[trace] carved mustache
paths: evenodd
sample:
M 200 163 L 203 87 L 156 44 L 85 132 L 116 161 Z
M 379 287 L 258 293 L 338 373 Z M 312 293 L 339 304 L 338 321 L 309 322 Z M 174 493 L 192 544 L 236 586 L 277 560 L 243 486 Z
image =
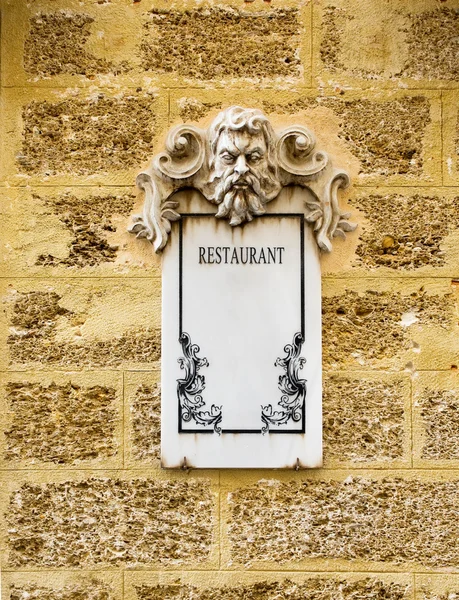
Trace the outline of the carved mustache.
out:
M 259 179 L 251 173 L 249 172 L 242 176 L 241 176 L 233 171 L 224 177 L 223 175 L 221 186 L 219 192 L 220 197 L 224 196 L 235 184 L 239 184 L 243 183 L 251 187 L 254 192 L 257 196 L 261 194 L 261 185 Z

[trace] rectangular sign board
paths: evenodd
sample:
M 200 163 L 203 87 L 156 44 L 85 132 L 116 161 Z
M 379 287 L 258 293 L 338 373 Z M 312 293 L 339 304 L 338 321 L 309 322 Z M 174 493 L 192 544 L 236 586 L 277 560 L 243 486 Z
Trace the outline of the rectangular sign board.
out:
M 303 190 L 291 188 L 285 190 L 265 215 L 238 227 L 231 227 L 226 220 L 216 219 L 214 214 L 196 210 L 203 203 L 189 201 L 188 209 L 173 226 L 169 243 L 163 254 L 162 343 L 162 465 L 166 468 L 272 468 L 319 467 L 322 459 L 321 420 L 321 280 L 317 246 L 310 228 L 306 227 L 302 210 Z

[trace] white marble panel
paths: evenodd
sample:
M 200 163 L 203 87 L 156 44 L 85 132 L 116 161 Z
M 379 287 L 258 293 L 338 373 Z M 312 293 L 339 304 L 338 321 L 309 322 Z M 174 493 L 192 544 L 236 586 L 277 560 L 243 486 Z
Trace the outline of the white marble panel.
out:
M 234 227 L 208 213 L 209 205 L 194 192 L 181 194 L 181 221 L 174 223 L 169 242 L 163 253 L 162 384 L 162 463 L 164 467 L 177 468 L 185 464 L 197 468 L 293 468 L 298 462 L 301 466 L 319 467 L 322 459 L 321 428 L 321 286 L 318 250 L 311 230 L 304 220 L 302 209 L 306 190 L 288 187 L 269 207 L 269 213 L 242 226 Z

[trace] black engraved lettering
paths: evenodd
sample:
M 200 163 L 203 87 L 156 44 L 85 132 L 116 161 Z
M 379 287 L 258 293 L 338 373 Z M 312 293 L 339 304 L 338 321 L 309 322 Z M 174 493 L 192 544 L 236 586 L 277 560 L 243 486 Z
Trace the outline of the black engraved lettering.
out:
M 240 247 L 240 252 L 241 262 L 242 264 L 246 264 L 248 261 L 249 255 L 249 251 L 248 247 Z M 245 259 L 244 256 L 244 250 L 245 252 Z
M 231 263 L 229 264 L 233 264 L 234 261 L 237 264 L 239 264 L 239 262 L 237 254 L 237 249 L 235 248 L 233 248 L 232 258 L 231 259 Z

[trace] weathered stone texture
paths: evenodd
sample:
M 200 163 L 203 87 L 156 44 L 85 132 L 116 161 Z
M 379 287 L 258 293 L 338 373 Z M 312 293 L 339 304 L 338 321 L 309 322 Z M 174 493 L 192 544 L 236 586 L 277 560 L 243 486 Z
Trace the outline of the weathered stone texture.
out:
M 403 269 L 410 270 L 425 266 L 439 267 L 445 265 L 445 253 L 441 248 L 444 239 L 459 227 L 459 197 L 449 198 L 416 194 L 412 196 L 393 194 L 382 195 L 370 194 L 352 201 L 364 214 L 368 221 L 360 236 L 360 243 L 355 251 L 359 257 L 358 263 L 370 268 L 384 266 L 394 269 Z
M 12 424 L 6 432 L 6 446 L 5 459 L 16 461 L 28 461 L 32 463 L 49 461 L 58 464 L 71 464 L 75 462 L 112 456 L 116 453 L 115 434 L 116 410 L 114 405 L 115 397 L 115 388 L 101 386 L 83 387 L 70 382 L 65 385 L 57 385 L 53 383 L 48 386 L 24 382 L 20 383 L 8 383 L 6 387 L 6 397 L 12 417 Z
M 157 361 L 160 356 L 160 334 L 157 330 L 133 329 L 113 339 L 75 342 L 63 342 L 56 339 L 56 329 L 59 316 L 72 317 L 72 312 L 59 305 L 60 296 L 54 292 L 34 291 L 19 295 L 13 307 L 11 318 L 12 332 L 8 338 L 11 363 L 39 363 L 56 366 L 76 365 L 93 367 L 98 366 L 117 366 L 126 361 L 147 362 Z
M 132 212 L 135 197 L 128 194 L 124 195 L 90 196 L 79 198 L 72 194 L 66 193 L 56 197 L 50 196 L 42 198 L 34 194 L 34 199 L 38 202 L 44 202 L 59 218 L 71 234 L 73 238 L 70 244 L 68 257 L 60 258 L 48 254 L 39 256 L 36 262 L 37 265 L 78 267 L 93 266 L 108 262 L 114 262 L 116 258 L 118 247 L 109 244 L 105 235 L 116 230 L 113 224 L 112 219 L 115 214 L 127 216 Z
M 459 7 L 440 7 L 435 10 L 423 12 L 415 15 L 410 15 L 412 23 L 407 35 L 408 51 L 408 59 L 403 70 L 402 75 L 419 79 L 439 79 L 453 81 L 459 81 L 459 63 L 458 59 L 459 51 Z
M 404 401 L 406 393 L 403 380 L 387 382 L 340 376 L 325 377 L 323 399 L 323 420 L 324 460 L 339 460 L 360 462 L 365 461 L 386 461 L 401 458 L 403 453 L 404 433 Z
M 319 101 L 319 98 L 311 97 L 301 97 L 284 103 L 274 102 L 271 100 L 263 100 L 262 103 L 263 110 L 267 113 L 290 114 L 295 114 L 301 111 L 316 107 Z
M 423 141 L 426 128 L 430 122 L 430 105 L 428 99 L 422 96 L 406 97 L 392 100 L 378 101 L 366 99 L 349 99 L 319 96 L 314 98 L 301 97 L 289 102 L 281 104 L 267 100 L 263 102 L 264 111 L 291 114 L 323 106 L 333 111 L 340 119 L 339 137 L 350 149 L 352 153 L 360 162 L 360 172 L 365 175 L 381 175 L 385 176 L 404 175 L 414 176 L 423 174 Z
M 459 159 L 459 110 L 456 117 L 456 129 L 455 134 L 456 132 L 455 143 L 455 147 L 457 156 Z
M 416 80 L 432 80 L 457 81 L 459 77 L 459 68 L 457 58 L 459 47 L 457 32 L 459 25 L 459 9 L 454 7 L 440 7 L 415 14 L 387 7 L 385 19 L 379 14 L 374 14 L 374 35 L 372 39 L 378 58 L 371 67 L 360 67 L 346 64 L 345 59 L 346 44 L 350 43 L 356 52 L 358 40 L 353 41 L 346 32 L 346 26 L 349 21 L 359 20 L 360 27 L 364 32 L 370 22 L 363 20 L 358 9 L 350 1 L 345 8 L 332 5 L 324 7 L 322 14 L 322 37 L 320 49 L 320 58 L 325 68 L 332 73 L 342 73 L 364 79 L 380 80 L 385 75 L 396 80 L 400 78 L 412 78 Z M 390 33 L 399 39 L 399 44 L 391 45 L 387 38 Z M 403 56 L 399 55 L 404 47 Z
M 205 116 L 212 110 L 222 108 L 222 102 L 202 102 L 194 98 L 183 98 L 179 103 L 179 115 L 184 122 L 194 121 L 198 121 Z
M 85 46 L 90 35 L 89 26 L 95 19 L 89 15 L 63 11 L 53 13 L 41 13 L 32 17 L 30 21 L 30 29 L 24 45 L 24 68 L 27 73 L 42 78 L 64 74 L 83 75 L 87 77 L 110 72 L 118 72 L 127 68 L 125 62 L 117 67 L 110 61 L 96 57 L 87 51 Z
M 229 535 L 233 560 L 248 565 L 254 562 L 272 561 L 283 563 L 317 557 L 329 559 L 358 559 L 396 564 L 410 563 L 433 567 L 459 566 L 459 524 L 457 518 L 457 496 L 459 489 L 459 481 L 445 481 L 426 482 L 398 479 L 370 480 L 350 477 L 343 481 L 307 481 L 299 482 L 261 481 L 254 485 L 236 490 L 229 495 L 230 516 Z
M 53 588 L 35 584 L 25 585 L 11 585 L 9 592 L 9 600 L 114 600 L 113 591 L 109 585 L 99 581 L 97 579 L 87 580 L 87 583 L 65 585 L 59 588 Z
M 374 102 L 367 100 L 357 100 L 323 99 L 322 104 L 332 109 L 341 119 L 341 131 L 338 135 L 350 148 L 361 164 L 361 173 L 368 175 L 407 175 L 414 176 L 422 174 L 423 166 L 422 152 L 425 129 L 430 121 L 430 113 L 429 100 L 420 96 L 380 102 Z
M 425 592 L 419 597 L 423 600 L 456 600 L 458 596 L 459 598 L 459 593 L 457 592 L 436 593 L 432 592 Z
M 32 336 L 28 338 L 23 338 L 13 335 L 9 337 L 9 342 L 11 363 L 25 364 L 30 362 L 56 366 L 114 367 L 130 361 L 149 363 L 159 360 L 160 356 L 160 332 L 153 330 L 140 330 L 133 330 L 111 340 L 76 344 L 55 342 Z
M 13 600 L 402 600 L 451 600 L 459 595 L 455 572 L 459 572 L 459 478 L 450 470 L 459 458 L 459 400 L 455 338 L 458 320 L 455 293 L 448 294 L 450 281 L 414 279 L 418 273 L 452 275 L 456 255 L 452 249 L 459 225 L 459 192 L 454 189 L 459 162 L 459 125 L 456 90 L 459 79 L 459 7 L 457 0 L 375 0 L 368 8 L 364 0 L 200 2 L 169 3 L 144 0 L 6 0 L 2 5 L 3 163 L 5 266 L 14 280 L 2 306 L 3 335 L 7 337 L 5 382 L 3 457 L 5 492 L 3 537 L 6 599 Z M 273 481 L 258 481 L 257 473 L 215 473 L 216 488 L 196 473 L 160 471 L 160 391 L 157 368 L 160 354 L 158 262 L 148 263 L 149 244 L 130 245 L 123 230 L 136 200 L 127 186 L 157 151 L 166 123 L 209 121 L 217 111 L 242 99 L 265 110 L 280 128 L 297 122 L 309 125 L 336 165 L 350 171 L 357 188 L 349 201 L 359 212 L 362 225 L 349 245 L 336 247 L 324 287 L 323 316 L 324 391 L 323 419 L 325 471 L 269 474 Z M 79 370 L 95 371 L 94 376 L 69 373 Z M 407 368 L 422 374 L 387 372 Z M 408 471 L 411 459 L 422 470 Z M 278 570 L 296 570 L 286 578 Z
M 156 72 L 175 73 L 184 77 L 206 80 L 238 77 L 253 78 L 298 77 L 300 73 L 300 62 L 298 56 L 300 28 L 297 9 L 287 8 L 256 12 L 251 12 L 223 6 L 207 7 L 181 11 L 162 9 L 155 9 L 150 13 L 148 22 L 144 26 L 144 34 L 141 46 L 142 68 Z
M 300 583 L 295 583 L 287 579 L 281 582 L 262 582 L 246 585 L 199 589 L 194 586 L 164 585 L 152 586 L 146 585 L 136 586 L 136 592 L 138 600 L 259 600 L 278 600 L 282 599 L 295 600 L 357 600 L 403 600 L 408 597 L 407 587 L 394 583 L 385 583 L 369 578 L 351 582 L 333 579 L 312 578 Z
M 159 385 L 153 386 L 142 385 L 137 388 L 136 393 L 131 408 L 132 429 L 131 430 L 133 454 L 133 458 L 137 460 L 142 460 L 150 458 L 160 460 L 160 389 Z
M 343 27 L 346 21 L 353 18 L 347 11 L 335 6 L 326 6 L 323 10 L 322 41 L 320 49 L 320 56 L 323 63 L 329 71 L 343 71 L 347 68 L 342 61 L 340 53 L 341 38 Z
M 34 100 L 24 107 L 22 115 L 24 126 L 21 153 L 16 157 L 21 172 L 30 175 L 54 175 L 58 174 L 87 175 L 109 171 L 136 168 L 153 154 L 153 143 L 157 121 L 153 94 L 130 94 L 126 93 L 115 98 L 99 93 L 95 98 L 86 100 L 73 98 L 55 102 Z
M 425 435 L 425 442 L 422 451 L 422 458 L 438 460 L 440 459 L 447 460 L 459 458 L 459 397 L 456 391 L 450 390 L 435 390 L 426 388 L 420 396 L 419 402 Z
M 403 313 L 414 313 L 421 324 L 434 324 L 446 327 L 450 324 L 452 318 L 453 304 L 452 296 L 427 295 L 422 289 L 409 295 L 403 295 L 398 292 L 382 292 L 371 290 L 361 293 L 349 290 L 343 295 L 323 297 L 322 304 L 323 332 L 323 358 L 326 365 L 340 363 L 345 364 L 356 361 L 361 363 L 393 357 L 405 349 L 409 338 L 407 328 L 402 326 L 401 321 Z
M 119 565 L 202 563 L 209 557 L 212 542 L 213 506 L 209 483 L 202 480 L 172 481 L 134 480 L 126 481 L 114 479 L 91 478 L 85 481 L 48 484 L 23 484 L 19 490 L 12 494 L 7 512 L 9 565 L 15 567 L 61 567 L 74 568 L 104 564 Z

